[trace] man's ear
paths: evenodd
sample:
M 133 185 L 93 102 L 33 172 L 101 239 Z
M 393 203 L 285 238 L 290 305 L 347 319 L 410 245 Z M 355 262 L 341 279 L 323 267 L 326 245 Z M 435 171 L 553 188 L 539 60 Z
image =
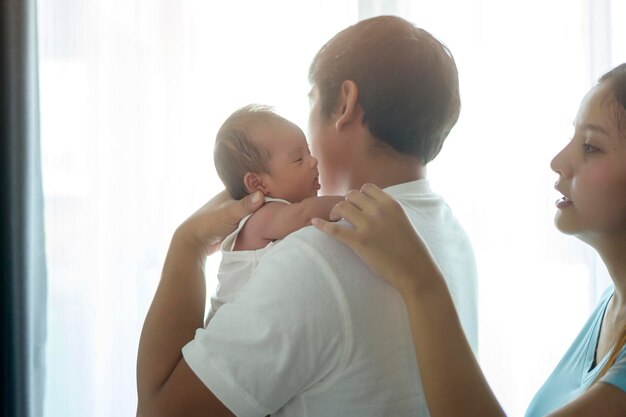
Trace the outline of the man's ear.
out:
M 358 95 L 359 93 L 357 84 L 352 80 L 345 80 L 341 86 L 337 107 L 338 108 L 335 126 L 338 131 L 345 126 L 356 121 L 359 122 L 362 120 L 362 115 L 363 111 L 358 101 Z
M 244 176 L 244 185 L 248 193 L 251 193 L 257 191 L 261 191 L 265 195 L 269 194 L 269 190 L 265 182 L 260 174 L 248 172 Z

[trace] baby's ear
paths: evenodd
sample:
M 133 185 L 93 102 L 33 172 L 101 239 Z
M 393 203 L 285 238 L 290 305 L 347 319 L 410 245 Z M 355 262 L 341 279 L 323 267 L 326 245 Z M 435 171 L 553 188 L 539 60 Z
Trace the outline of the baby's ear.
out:
M 248 193 L 251 193 L 257 191 L 261 191 L 266 196 L 269 192 L 268 188 L 263 179 L 259 174 L 251 172 L 247 172 L 244 176 L 244 185 Z

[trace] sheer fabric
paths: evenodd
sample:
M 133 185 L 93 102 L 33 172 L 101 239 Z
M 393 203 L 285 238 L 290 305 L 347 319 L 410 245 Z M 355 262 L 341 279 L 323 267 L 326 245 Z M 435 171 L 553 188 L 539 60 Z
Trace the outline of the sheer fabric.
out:
M 555 176 L 548 163 L 568 138 L 579 101 L 594 79 L 626 55 L 617 24 L 591 20 L 591 3 L 585 0 L 525 1 L 474 0 L 392 1 L 323 0 L 303 2 L 127 0 L 98 1 L 40 0 L 39 22 L 43 169 L 49 278 L 46 417 L 132 415 L 136 406 L 135 365 L 140 329 L 156 287 L 171 234 L 182 220 L 222 188 L 213 168 L 212 145 L 218 126 L 234 109 L 252 102 L 269 104 L 307 130 L 308 65 L 316 52 L 336 32 L 364 17 L 384 13 L 400 14 L 434 34 L 452 50 L 459 68 L 463 109 L 458 123 L 428 174 L 435 190 L 445 196 L 471 236 L 476 251 L 480 281 L 480 361 L 500 400 L 512 417 L 522 415 L 533 395 L 581 327 L 606 284 L 606 274 L 592 253 L 572 238 L 562 236 L 552 226 Z M 589 35 L 601 23 L 612 43 L 602 60 L 588 53 L 604 37 Z M 215 288 L 216 256 L 207 265 L 208 292 Z M 566 290 L 567 299 L 554 306 L 554 295 Z M 610 20 L 617 14 L 595 13 Z

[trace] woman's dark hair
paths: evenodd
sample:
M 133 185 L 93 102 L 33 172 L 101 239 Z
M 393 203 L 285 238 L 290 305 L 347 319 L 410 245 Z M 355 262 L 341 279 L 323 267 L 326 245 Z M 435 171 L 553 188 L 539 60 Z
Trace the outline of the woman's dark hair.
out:
M 460 111 L 460 100 L 457 68 L 451 52 L 428 32 L 399 17 L 393 16 L 380 16 L 361 21 L 340 32 L 324 45 L 314 58 L 309 71 L 309 80 L 317 87 L 321 104 L 321 117 L 326 120 L 336 111 L 337 101 L 342 83 L 347 80 L 353 80 L 358 88 L 358 101 L 364 112 L 363 121 L 373 136 L 401 153 L 418 157 L 423 163 L 427 163 L 436 157 L 443 145 L 444 140 L 458 119 Z

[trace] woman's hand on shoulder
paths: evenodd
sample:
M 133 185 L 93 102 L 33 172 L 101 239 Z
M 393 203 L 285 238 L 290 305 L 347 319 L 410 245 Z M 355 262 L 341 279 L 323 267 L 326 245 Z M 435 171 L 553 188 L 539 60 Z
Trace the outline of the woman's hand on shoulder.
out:
M 320 219 L 314 219 L 313 224 L 325 233 L 341 241 L 353 249 L 358 256 L 377 274 L 387 281 L 404 295 L 414 293 L 421 287 L 440 280 L 441 274 L 427 247 L 412 225 L 401 205 L 382 190 L 373 184 L 365 184 L 360 191 L 353 190 L 347 193 L 345 200 L 335 205 L 331 212 L 331 219 L 343 218 L 352 224 L 354 228 Z
M 174 238 L 182 239 L 205 253 L 209 255 L 215 252 L 224 238 L 235 230 L 240 220 L 263 205 L 264 200 L 261 192 L 252 193 L 240 200 L 233 200 L 229 193 L 225 190 L 215 196 L 183 222 L 176 231 Z

